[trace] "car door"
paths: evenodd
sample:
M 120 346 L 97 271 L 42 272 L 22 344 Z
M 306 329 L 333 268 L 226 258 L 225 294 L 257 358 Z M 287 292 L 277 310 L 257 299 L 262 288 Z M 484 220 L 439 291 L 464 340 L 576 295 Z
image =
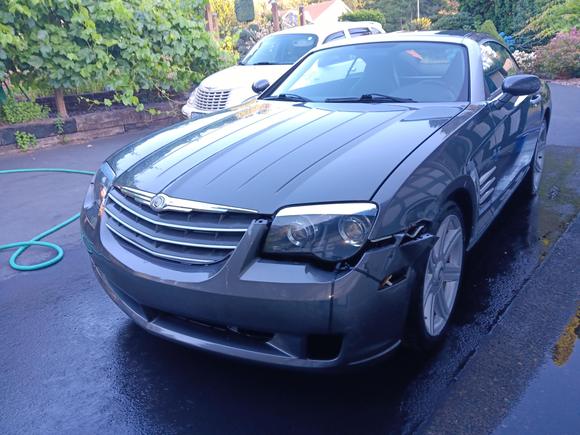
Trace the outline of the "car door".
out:
M 496 181 L 493 192 L 490 196 L 496 210 L 507 200 L 521 179 L 532 158 L 539 131 L 541 120 L 540 94 L 527 96 L 513 97 L 504 105 L 497 100 L 502 94 L 502 85 L 504 78 L 519 73 L 519 69 L 516 62 L 506 48 L 494 41 L 487 41 L 481 45 L 481 54 L 484 77 L 484 84 L 488 101 L 489 113 L 495 126 L 490 145 L 492 147 L 496 164 L 495 173 Z

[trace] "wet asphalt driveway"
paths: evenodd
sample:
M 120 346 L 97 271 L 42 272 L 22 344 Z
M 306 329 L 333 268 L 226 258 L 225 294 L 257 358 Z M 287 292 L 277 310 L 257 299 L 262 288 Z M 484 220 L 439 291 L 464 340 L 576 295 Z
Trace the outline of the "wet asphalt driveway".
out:
M 578 126 L 561 117 L 557 135 L 551 135 L 541 196 L 533 202 L 517 194 L 467 259 L 465 279 L 448 341 L 436 353 L 422 358 L 403 350 L 381 365 L 345 375 L 316 375 L 259 367 L 217 357 L 169 343 L 140 331 L 105 295 L 92 274 L 86 252 L 81 245 L 76 223 L 48 240 L 60 241 L 66 251 L 65 259 L 55 267 L 37 272 L 14 273 L 7 268 L 8 254 L 0 252 L 0 433 L 124 433 L 269 434 L 300 433 L 408 433 L 423 428 L 430 415 L 437 412 L 449 389 L 497 325 L 550 252 L 552 247 L 580 211 L 580 146 L 561 141 L 580 137 Z M 77 212 L 89 179 L 83 176 L 29 174 L 0 179 L 0 203 L 4 205 L 0 214 L 0 244 L 28 238 Z M 135 138 L 135 134 L 93 142 L 93 146 L 79 145 L 0 156 L 0 169 L 56 166 L 91 170 L 116 147 Z M 571 297 L 569 306 L 559 300 L 553 311 L 564 312 L 562 329 L 575 309 L 577 298 Z M 534 335 L 534 317 L 517 324 Z M 45 258 L 46 252 L 35 251 L 22 260 L 27 262 Z M 492 374 L 497 369 L 490 363 L 484 367 Z M 563 104 L 578 104 L 580 97 Z M 469 396 L 465 400 L 476 401 L 477 397 Z M 558 98 L 554 115 L 558 116 Z

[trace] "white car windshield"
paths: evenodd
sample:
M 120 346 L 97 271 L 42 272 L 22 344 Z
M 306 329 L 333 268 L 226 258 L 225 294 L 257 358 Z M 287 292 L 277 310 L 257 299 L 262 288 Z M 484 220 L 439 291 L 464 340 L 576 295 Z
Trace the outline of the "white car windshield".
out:
M 297 101 L 338 102 L 360 101 L 365 102 L 444 102 L 467 101 L 469 97 L 469 76 L 466 47 L 458 44 L 435 42 L 408 42 L 384 42 L 349 45 L 329 48 L 312 53 L 301 62 L 276 89 L 270 91 L 264 97 L 270 99 L 289 99 Z
M 290 65 L 296 62 L 302 56 L 315 47 L 318 41 L 318 37 L 313 34 L 274 34 L 266 37 L 259 41 L 250 51 L 240 63 L 243 65 L 277 65 L 281 64 Z

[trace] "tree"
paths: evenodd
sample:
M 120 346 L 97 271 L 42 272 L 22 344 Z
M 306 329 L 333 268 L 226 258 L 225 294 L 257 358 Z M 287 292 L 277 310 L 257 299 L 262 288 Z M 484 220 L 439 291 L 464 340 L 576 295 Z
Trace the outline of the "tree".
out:
M 340 18 L 341 21 L 372 21 L 377 22 L 383 25 L 385 21 L 385 17 L 379 10 L 373 9 L 361 9 L 357 10 L 343 14 Z
M 520 31 L 526 24 L 529 20 L 543 10 L 550 4 L 560 4 L 565 0 L 459 0 L 460 4 L 460 10 L 473 16 L 476 22 L 480 23 L 486 20 L 492 20 L 500 31 L 510 34 Z M 571 0 L 577 2 L 579 0 Z
M 204 29 L 203 0 L 3 0 L 4 5 L 0 10 L 0 80 L 9 79 L 54 89 L 59 115 L 67 116 L 63 98 L 65 90 L 100 83 L 116 92 L 116 98 L 121 102 L 142 108 L 135 93 L 142 89 L 154 89 L 161 93 L 171 89 L 184 90 L 221 66 L 222 60 L 217 44 Z
M 439 17 L 432 25 L 432 29 L 437 30 L 458 30 L 473 31 L 477 28 L 473 16 L 465 12 L 460 12 L 452 15 L 444 15 Z
M 405 24 L 409 22 L 417 17 L 417 4 L 416 0 L 370 0 L 367 6 L 371 8 L 376 9 L 383 13 L 385 19 L 384 28 L 387 32 L 401 30 L 405 28 Z M 444 6 L 448 4 L 447 0 L 422 0 L 420 3 L 420 13 L 422 17 L 430 17 L 435 16 L 438 11 Z
M 580 21 L 580 0 L 567 0 L 562 3 L 558 2 L 551 4 L 541 13 L 533 17 L 520 32 L 522 34 L 528 33 L 534 35 L 534 39 L 548 39 L 560 32 L 566 32 L 579 25 Z

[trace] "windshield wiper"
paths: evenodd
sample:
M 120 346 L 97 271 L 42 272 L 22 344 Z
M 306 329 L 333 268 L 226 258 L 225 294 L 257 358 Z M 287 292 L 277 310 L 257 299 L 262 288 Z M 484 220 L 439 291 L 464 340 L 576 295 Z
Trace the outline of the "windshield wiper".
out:
M 344 102 L 351 102 L 374 103 L 388 102 L 405 103 L 412 103 L 417 101 L 413 100 L 415 99 L 398 97 L 377 93 L 367 93 L 369 94 L 364 94 L 359 97 L 349 97 L 327 98 L 324 102 L 335 102 L 339 103 Z
M 278 65 L 278 63 L 265 61 L 260 61 L 262 62 L 250 63 L 246 63 L 246 65 L 251 65 L 249 66 L 258 65 Z
M 306 102 L 310 102 L 311 100 L 307 98 L 297 94 L 289 93 L 283 93 L 278 95 L 265 97 L 264 100 L 272 100 L 293 101 Z

